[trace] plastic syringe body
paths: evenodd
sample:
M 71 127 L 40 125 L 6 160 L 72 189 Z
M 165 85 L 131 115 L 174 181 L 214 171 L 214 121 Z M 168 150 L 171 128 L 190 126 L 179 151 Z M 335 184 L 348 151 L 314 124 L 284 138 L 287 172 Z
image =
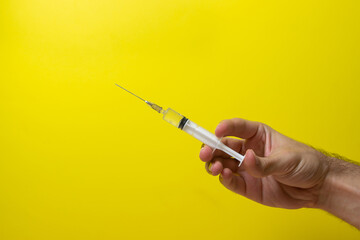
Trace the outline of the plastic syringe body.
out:
M 162 110 L 161 112 L 163 115 L 163 119 L 171 124 L 176 127 L 186 132 L 192 136 L 199 140 L 213 149 L 218 149 L 224 152 L 239 161 L 239 167 L 244 159 L 244 156 L 238 153 L 221 142 L 221 139 L 218 138 L 213 134 L 207 130 L 199 126 L 185 117 L 173 110 L 169 108 L 166 110 Z
M 173 110 L 169 108 L 167 110 L 163 110 L 163 108 L 136 95 L 128 90 L 117 84 L 115 84 L 119 87 L 138 98 L 143 101 L 148 105 L 154 110 L 158 112 L 163 114 L 163 119 L 171 124 L 176 127 L 186 132 L 210 147 L 215 150 L 218 149 L 233 157 L 240 162 L 239 165 L 240 166 L 244 158 L 244 156 L 231 149 L 221 142 L 221 139 L 217 138 L 216 136 L 205 129 L 199 126 L 185 117 Z

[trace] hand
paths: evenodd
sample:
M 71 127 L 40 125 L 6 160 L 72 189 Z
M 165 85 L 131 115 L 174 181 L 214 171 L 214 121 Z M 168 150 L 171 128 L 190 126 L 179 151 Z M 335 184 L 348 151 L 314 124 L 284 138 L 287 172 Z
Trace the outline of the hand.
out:
M 291 139 L 281 134 L 264 124 L 237 118 L 223 121 L 217 126 L 215 133 L 217 137 L 234 136 L 242 139 L 224 138 L 223 141 L 226 145 L 246 156 L 240 168 L 238 166 L 238 161 L 231 158 L 226 154 L 218 150 L 212 153 L 212 149 L 208 146 L 204 146 L 200 152 L 200 158 L 207 163 L 206 166 L 208 172 L 215 176 L 220 174 L 220 180 L 223 185 L 230 190 L 262 204 L 274 207 L 278 207 L 292 209 L 304 207 L 316 207 L 323 184 L 329 170 L 329 161 L 327 157 L 318 151 L 309 146 Z

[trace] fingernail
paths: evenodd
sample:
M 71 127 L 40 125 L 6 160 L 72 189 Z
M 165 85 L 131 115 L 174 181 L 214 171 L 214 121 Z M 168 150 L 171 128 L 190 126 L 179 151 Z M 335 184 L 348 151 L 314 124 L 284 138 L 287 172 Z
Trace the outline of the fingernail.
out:
M 223 180 L 223 177 L 221 173 L 219 176 L 219 180 L 222 184 Z
M 202 143 L 201 148 L 202 149 L 205 145 L 206 144 Z

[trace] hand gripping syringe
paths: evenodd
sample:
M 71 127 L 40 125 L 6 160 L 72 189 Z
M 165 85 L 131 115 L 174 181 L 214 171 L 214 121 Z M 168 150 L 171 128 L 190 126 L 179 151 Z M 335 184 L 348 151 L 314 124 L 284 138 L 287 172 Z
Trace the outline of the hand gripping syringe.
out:
M 160 113 L 163 114 L 163 119 L 174 126 L 186 132 L 210 147 L 214 150 L 218 149 L 224 152 L 239 161 L 239 167 L 244 159 L 244 156 L 238 153 L 221 142 L 221 139 L 217 138 L 216 136 L 205 129 L 199 126 L 185 117 L 173 110 L 169 108 L 167 110 L 163 110 L 160 106 L 145 100 L 124 88 L 117 84 L 115 84 L 119 87 L 140 99 L 150 106 L 151 108 Z

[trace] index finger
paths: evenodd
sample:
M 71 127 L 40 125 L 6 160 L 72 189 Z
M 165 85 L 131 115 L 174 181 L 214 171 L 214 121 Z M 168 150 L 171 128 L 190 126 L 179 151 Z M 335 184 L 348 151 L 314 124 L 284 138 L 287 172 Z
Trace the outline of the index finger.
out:
M 248 139 L 256 135 L 260 126 L 261 126 L 261 123 L 247 120 L 239 118 L 235 118 L 231 119 L 223 120 L 217 127 L 215 131 L 215 135 L 218 137 L 231 136 L 240 137 L 238 138 Z

